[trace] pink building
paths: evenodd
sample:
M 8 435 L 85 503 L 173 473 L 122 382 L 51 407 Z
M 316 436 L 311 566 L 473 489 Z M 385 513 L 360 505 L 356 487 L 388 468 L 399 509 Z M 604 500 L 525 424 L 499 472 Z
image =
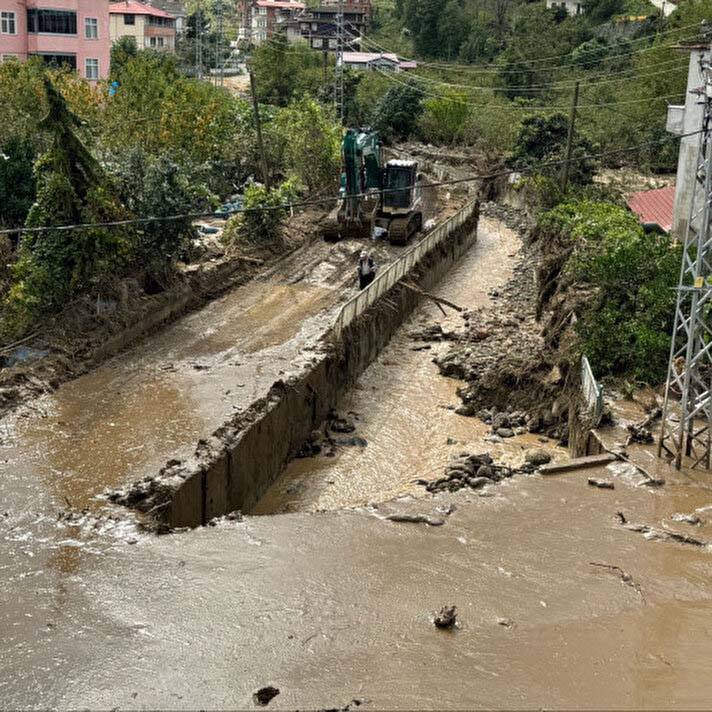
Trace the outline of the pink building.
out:
M 70 66 L 81 76 L 91 80 L 107 78 L 109 70 L 111 39 L 109 33 L 109 0 L 0 0 L 0 62 L 15 59 L 24 60 L 32 56 L 38 56 L 50 64 Z

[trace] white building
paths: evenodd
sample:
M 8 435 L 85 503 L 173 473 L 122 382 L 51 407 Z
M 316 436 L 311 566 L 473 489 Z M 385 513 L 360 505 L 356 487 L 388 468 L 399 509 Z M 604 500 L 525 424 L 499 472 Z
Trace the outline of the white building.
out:
M 399 72 L 417 68 L 417 63 L 412 61 L 404 61 L 399 59 L 396 54 L 388 53 L 348 52 L 343 52 L 344 67 L 369 71 L 378 70 L 382 71 Z
M 561 8 L 566 10 L 569 15 L 578 15 L 583 13 L 583 3 L 576 0 L 546 0 L 546 7 L 549 9 L 554 9 Z
M 677 136 L 681 136 L 699 131 L 702 127 L 703 105 L 696 90 L 704 88 L 704 80 L 701 67 L 701 59 L 709 59 L 711 54 L 709 45 L 696 45 L 685 48 L 690 54 L 687 89 L 684 105 L 672 105 L 668 107 L 667 131 Z M 679 239 L 684 238 L 688 222 L 692 196 L 696 183 L 696 165 L 699 139 L 699 135 L 690 135 L 680 140 L 672 230 L 672 235 Z

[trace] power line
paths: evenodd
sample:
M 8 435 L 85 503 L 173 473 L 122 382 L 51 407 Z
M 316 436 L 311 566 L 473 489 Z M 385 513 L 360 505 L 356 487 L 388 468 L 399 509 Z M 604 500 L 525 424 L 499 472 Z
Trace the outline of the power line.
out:
M 405 81 L 400 80 L 388 72 L 375 68 L 375 71 L 390 81 L 406 87 L 410 87 L 424 96 L 432 98 L 439 99 L 466 106 L 479 107 L 499 106 L 504 109 L 511 110 L 531 111 L 538 110 L 555 110 L 567 107 L 552 104 L 540 105 L 517 105 L 503 106 L 500 104 L 492 103 L 480 104 L 476 102 L 472 102 L 462 98 L 433 93 Z M 646 103 L 659 99 L 670 98 L 675 98 L 681 96 L 683 92 L 677 94 L 653 97 L 639 100 L 631 100 L 616 102 L 586 104 L 580 105 L 580 108 L 594 109 L 621 104 Z M 488 89 L 495 92 L 495 89 L 483 88 Z
M 520 74 L 524 72 L 534 72 L 555 71 L 575 67 L 585 68 L 585 64 L 593 60 L 584 58 L 570 64 L 554 65 L 550 67 L 530 68 L 525 67 L 509 68 L 492 64 L 488 65 L 486 69 L 472 71 L 473 74 Z M 674 44 L 664 45 L 656 45 L 616 52 L 608 56 L 601 58 L 601 62 L 613 61 L 623 59 L 630 55 L 630 57 L 654 50 L 673 48 L 677 43 L 698 38 L 698 35 L 694 35 L 675 40 Z M 417 63 L 419 68 L 422 67 L 464 72 L 471 71 L 464 68 L 470 65 L 463 65 L 440 63 L 430 63 L 419 60 L 402 58 L 406 61 Z M 370 38 L 365 37 L 361 40 L 372 49 L 377 49 L 381 53 L 398 55 L 377 43 Z M 578 56 L 590 54 L 595 56 L 601 50 L 595 49 L 581 51 Z M 531 60 L 519 59 L 514 61 L 519 65 L 525 64 Z
M 454 69 L 465 71 L 471 71 L 480 69 L 493 70 L 491 63 L 486 65 L 447 63 L 439 63 L 435 62 L 429 63 L 414 59 L 404 58 L 405 61 L 416 61 L 425 66 L 438 67 L 451 70 Z M 678 28 L 674 28 L 651 35 L 631 40 L 630 44 L 637 42 L 647 42 L 661 36 L 670 34 L 676 32 L 683 32 L 693 28 L 699 28 L 700 24 L 696 23 Z M 547 62 L 551 59 L 555 59 L 572 56 L 576 50 L 570 52 L 531 60 L 522 59 L 518 62 L 529 65 Z M 363 38 L 375 46 L 379 46 L 376 42 L 369 38 Z M 595 53 L 595 50 L 582 50 L 580 54 L 587 53 Z M 389 53 L 399 54 L 386 48 L 381 47 L 382 50 Z M 555 64 L 551 68 L 556 69 Z
M 595 160 L 609 156 L 632 152 L 648 147 L 660 145 L 669 141 L 681 139 L 700 134 L 702 129 L 677 136 L 669 135 L 663 138 L 633 145 L 577 157 L 567 160 L 556 160 L 541 162 L 534 166 L 528 166 L 517 169 L 509 169 L 489 174 L 475 175 L 454 179 L 418 184 L 422 189 L 431 189 L 480 181 L 487 181 L 514 175 L 530 175 L 543 168 L 552 167 L 561 167 L 566 164 L 572 164 L 588 160 Z M 225 217 L 214 212 L 193 212 L 167 216 L 147 217 L 97 223 L 84 223 L 67 225 L 11 228 L 0 230 L 0 234 L 12 234 L 35 233 L 50 231 L 65 231 L 106 227 L 117 227 L 155 222 L 167 222 L 179 220 L 215 217 Z M 279 211 L 335 203 L 342 196 L 331 196 L 322 198 L 286 203 L 270 206 L 260 206 L 252 208 L 239 208 L 229 211 L 229 215 L 259 212 Z M 415 187 L 415 185 L 397 188 L 383 189 L 380 193 L 387 194 Z M 352 196 L 358 198 L 369 197 L 372 193 L 362 193 Z

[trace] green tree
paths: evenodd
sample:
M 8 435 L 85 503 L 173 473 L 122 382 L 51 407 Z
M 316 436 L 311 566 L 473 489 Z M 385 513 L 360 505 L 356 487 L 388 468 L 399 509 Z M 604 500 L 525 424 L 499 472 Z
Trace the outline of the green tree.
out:
M 467 95 L 462 92 L 450 89 L 446 91 L 441 98 L 429 98 L 424 101 L 425 110 L 420 120 L 420 132 L 424 141 L 435 143 L 443 143 L 450 144 L 462 139 L 462 135 L 468 120 L 470 110 Z
M 210 207 L 211 197 L 204 186 L 166 155 L 153 157 L 140 147 L 135 147 L 125 156 L 121 165 L 115 168 L 119 193 L 125 206 L 136 216 L 165 217 L 198 211 L 205 211 Z M 196 234 L 190 217 L 174 220 L 164 220 L 139 224 L 134 230 L 131 243 L 133 260 L 147 269 L 152 276 L 164 281 L 172 269 L 172 264 L 186 247 L 189 239 Z
M 385 140 L 407 139 L 412 134 L 423 111 L 423 93 L 414 82 L 410 83 L 393 85 L 380 99 L 374 107 L 372 124 L 380 133 Z
M 520 169 L 533 168 L 544 176 L 555 177 L 559 175 L 562 167 L 557 164 L 565 158 L 565 150 L 568 134 L 569 120 L 564 114 L 556 113 L 545 117 L 531 115 L 522 121 L 511 159 L 511 164 Z M 595 148 L 588 138 L 578 133 L 575 137 L 569 176 L 571 183 L 584 185 L 591 182 L 596 166 L 595 159 L 585 157 L 595 153 Z M 552 162 L 557 165 L 541 165 Z
M 0 146 L 0 225 L 7 227 L 15 227 L 23 224 L 34 201 L 36 189 L 32 168 L 35 158 L 35 149 L 33 143 L 27 138 L 15 136 L 10 138 Z
M 284 33 L 277 33 L 269 41 L 258 46 L 253 53 L 252 64 L 257 86 L 258 97 L 260 101 L 286 107 L 292 100 L 300 98 L 306 93 L 315 96 L 324 83 L 322 60 L 321 53 L 313 51 L 304 43 L 290 46 Z M 333 83 L 333 79 L 328 76 L 327 83 Z
M 281 137 L 284 148 L 284 160 L 288 173 L 296 177 L 310 192 L 327 191 L 333 194 L 338 183 L 340 159 L 341 127 L 329 115 L 326 109 L 315 100 L 307 97 L 280 111 L 275 120 L 275 130 Z
M 48 230 L 23 235 L 9 298 L 10 311 L 14 314 L 16 327 L 22 328 L 38 314 L 58 308 L 79 289 L 86 289 L 99 276 L 116 272 L 127 255 L 125 233 L 101 227 L 73 230 Z M 46 75 L 44 81 L 48 110 L 39 127 L 50 139 L 50 148 L 38 161 L 35 168 L 37 184 L 37 199 L 30 210 L 26 223 L 29 228 L 103 222 L 125 217 L 101 168 L 76 133 L 82 122 L 68 107 L 66 102 Z
M 679 249 L 671 249 L 668 236 L 645 232 L 634 215 L 625 208 L 609 203 L 584 200 L 562 204 L 542 217 L 539 227 L 559 234 L 571 247 L 571 254 L 564 269 L 573 283 L 572 289 L 593 289 L 593 298 L 588 299 L 576 327 L 580 343 L 580 350 L 588 356 L 596 373 L 602 375 L 630 375 L 653 383 L 660 382 L 665 376 L 675 301 L 674 287 L 678 278 L 680 254 Z
M 110 52 L 110 78 L 116 81 L 120 81 L 123 70 L 127 63 L 139 54 L 135 36 L 124 36 L 113 42 Z

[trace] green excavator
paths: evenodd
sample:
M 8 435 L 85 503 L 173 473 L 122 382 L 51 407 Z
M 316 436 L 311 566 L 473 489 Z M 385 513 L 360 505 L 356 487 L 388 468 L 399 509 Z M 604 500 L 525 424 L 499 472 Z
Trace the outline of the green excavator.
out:
M 383 150 L 377 133 L 367 129 L 348 129 L 342 141 L 342 171 L 339 203 L 329 215 L 324 226 L 324 238 L 331 241 L 352 238 L 370 238 L 375 227 L 384 229 L 391 244 L 404 245 L 423 227 L 421 178 L 416 161 L 392 160 L 383 165 Z

